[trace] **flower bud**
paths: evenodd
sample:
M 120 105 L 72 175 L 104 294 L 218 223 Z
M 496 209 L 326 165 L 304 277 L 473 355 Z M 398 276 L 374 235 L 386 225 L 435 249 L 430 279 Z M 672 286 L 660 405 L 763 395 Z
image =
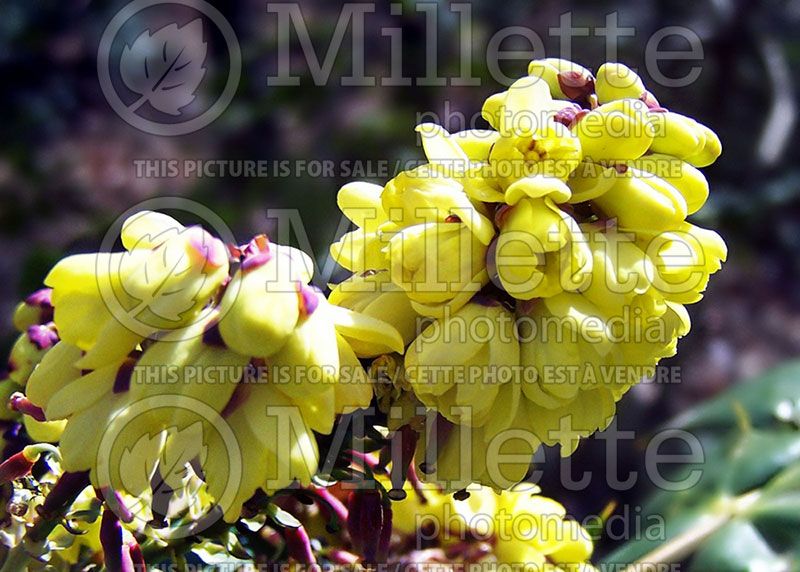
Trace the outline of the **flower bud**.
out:
M 594 78 L 589 70 L 577 64 L 566 60 L 554 58 L 530 61 L 527 75 L 543 79 L 549 87 L 552 97 L 559 99 L 569 99 L 581 101 L 594 91 Z
M 646 152 L 653 141 L 653 133 L 646 105 L 642 101 L 626 99 L 604 104 L 583 116 L 571 129 L 580 140 L 583 157 L 594 162 L 620 162 L 638 158 Z
M 50 272 L 44 282 L 53 287 L 53 305 L 55 309 L 55 322 L 62 339 L 88 352 L 80 361 L 80 367 L 92 369 L 123 358 L 143 339 L 160 330 L 180 329 L 191 323 L 228 275 L 228 255 L 223 243 L 197 226 L 169 233 L 170 237 L 153 248 L 135 248 L 129 252 L 85 254 L 67 257 L 59 262 Z
M 694 303 L 700 300 L 709 280 L 711 274 L 719 270 L 727 257 L 727 248 L 721 237 L 715 232 L 684 222 L 676 230 L 655 234 L 643 235 L 639 237 L 639 243 L 652 258 L 655 269 L 653 284 L 663 295 L 666 300 L 682 304 Z
M 367 564 L 374 564 L 385 561 L 388 547 L 388 539 L 391 534 L 392 524 L 392 511 L 390 506 L 386 504 L 380 492 L 376 489 L 365 489 L 351 492 L 348 501 L 349 510 L 347 524 L 348 532 L 355 551 L 362 555 L 363 562 Z
M 565 289 L 574 290 L 581 285 L 591 267 L 591 256 L 586 249 L 577 223 L 566 213 L 557 207 L 548 199 L 525 198 L 509 209 L 503 219 L 492 262 L 500 282 L 505 290 L 515 298 L 524 300 L 552 295 Z
M 383 187 L 371 183 L 361 182 L 355 182 L 344 185 L 337 194 L 337 204 L 344 215 L 358 227 L 368 232 L 374 232 L 387 218 L 381 202 L 381 195 Z
M 632 167 L 623 170 L 618 176 L 614 185 L 602 195 L 594 199 L 594 203 L 606 217 L 616 217 L 621 228 L 635 230 L 643 229 L 662 230 L 673 228 L 684 220 L 687 215 L 686 201 L 677 189 L 664 180 L 654 176 L 645 174 Z
M 14 328 L 21 333 L 27 331 L 29 327 L 50 322 L 53 318 L 53 308 L 51 302 L 52 289 L 48 288 L 43 288 L 31 294 L 23 301 L 18 304 L 14 312 L 13 319 Z
M 173 218 L 163 213 L 151 211 L 140 211 L 128 217 L 123 223 L 120 232 L 121 241 L 125 249 L 129 251 L 136 249 L 154 249 L 176 235 L 185 230 L 185 227 Z
M 104 509 L 101 519 L 100 536 L 101 544 L 103 548 L 103 557 L 105 566 L 108 572 L 123 572 L 123 555 L 122 528 L 117 517 L 112 510 Z
M 716 133 L 706 126 L 701 124 L 697 123 L 704 137 L 704 143 L 701 149 L 693 155 L 686 157 L 686 161 L 696 167 L 704 167 L 712 164 L 722 154 L 722 147 L 721 142 Z
M 58 335 L 52 322 L 46 325 L 30 325 L 25 333 L 21 334 L 13 346 L 8 360 L 8 377 L 20 385 L 25 385 L 33 371 L 53 345 L 58 342 Z
M 649 114 L 654 136 L 650 148 L 650 152 L 670 155 L 683 159 L 688 158 L 701 153 L 705 145 L 706 135 L 701 126 L 691 118 L 672 112 L 654 113 Z
M 393 237 L 390 242 L 391 280 L 405 290 L 412 301 L 427 304 L 452 302 L 458 294 L 467 291 L 476 292 L 485 282 L 479 276 L 485 264 L 486 247 L 463 223 L 448 223 L 418 224 L 405 229 Z
M 378 320 L 385 320 L 401 335 L 403 348 L 415 338 L 419 315 L 413 310 L 409 298 L 403 290 L 389 280 L 389 272 L 384 271 L 357 274 L 333 287 L 329 299 L 330 303 Z M 367 339 L 363 341 L 350 337 L 350 344 L 357 355 L 364 357 L 371 357 L 388 352 L 386 346 L 375 347 L 374 340 Z
M 39 452 L 33 452 L 28 446 L 26 448 L 8 458 L 0 464 L 0 484 L 4 484 L 23 477 L 29 474 L 33 466 L 39 457 Z
M 690 215 L 698 211 L 705 203 L 709 194 L 709 184 L 702 172 L 687 162 L 668 155 L 652 153 L 630 162 L 627 164 L 641 171 L 643 176 L 649 173 L 664 180 L 673 186 L 680 192 L 687 204 L 687 214 Z
M 300 318 L 300 291 L 297 283 L 292 281 L 286 271 L 282 272 L 275 257 L 267 257 L 270 246 L 266 242 L 262 248 L 243 261 L 242 266 L 228 285 L 219 307 L 219 331 L 226 345 L 244 356 L 269 357 L 280 349 L 294 330 Z M 247 264 L 251 260 L 261 261 L 257 264 Z
M 545 127 L 550 121 L 557 111 L 568 105 L 563 102 L 553 100 L 547 81 L 538 77 L 528 76 L 515 81 L 507 91 L 492 95 L 485 102 L 482 109 L 482 117 L 503 136 L 509 136 L 513 135 L 524 136 L 529 135 Z
M 607 103 L 611 101 L 625 99 L 639 99 L 646 93 L 644 85 L 640 77 L 632 70 L 623 64 L 617 63 L 606 63 L 601 66 L 598 71 L 595 86 L 598 99 L 601 104 Z

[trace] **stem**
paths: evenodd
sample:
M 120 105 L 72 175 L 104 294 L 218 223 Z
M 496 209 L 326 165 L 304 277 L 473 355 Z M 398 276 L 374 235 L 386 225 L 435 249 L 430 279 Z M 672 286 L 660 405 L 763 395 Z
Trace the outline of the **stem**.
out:
M 760 490 L 755 490 L 735 498 L 726 503 L 718 513 L 707 515 L 692 527 L 645 555 L 634 563 L 625 568 L 624 572 L 640 572 L 651 569 L 655 563 L 678 563 L 694 553 L 701 543 L 714 533 L 719 530 L 731 520 L 745 511 L 760 497 Z
M 33 524 L 27 531 L 25 537 L 9 552 L 0 572 L 17 572 L 21 570 L 28 570 L 28 562 L 37 562 L 35 556 L 29 553 L 25 547 L 44 543 L 51 532 L 59 523 L 76 498 L 89 483 L 88 472 L 65 473 L 60 477 L 40 508 L 39 515 Z
M 692 528 L 673 538 L 647 554 L 626 568 L 623 572 L 641 572 L 652 567 L 656 563 L 670 563 L 679 562 L 692 554 L 701 543 L 712 534 L 724 526 L 730 519 L 732 515 L 725 514 L 711 516 L 702 520 Z

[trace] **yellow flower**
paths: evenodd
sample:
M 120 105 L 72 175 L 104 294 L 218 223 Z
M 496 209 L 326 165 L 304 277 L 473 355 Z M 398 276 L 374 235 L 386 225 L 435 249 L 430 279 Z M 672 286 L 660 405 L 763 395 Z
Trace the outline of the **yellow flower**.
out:
M 428 406 L 434 407 L 446 418 L 456 423 L 481 426 L 493 423 L 503 423 L 503 418 L 491 419 L 492 406 L 501 394 L 507 397 L 503 386 L 510 384 L 511 392 L 515 391 L 517 369 L 519 365 L 519 344 L 516 334 L 513 313 L 496 301 L 488 298 L 476 297 L 461 309 L 442 319 L 435 321 L 423 331 L 408 349 L 406 361 L 406 375 L 419 399 Z
M 581 144 L 578 138 L 562 123 L 551 121 L 529 134 L 501 136 L 495 143 L 490 154 L 490 164 L 493 171 L 504 186 L 508 186 L 518 179 L 533 175 L 544 175 L 565 181 L 580 162 L 582 157 Z
M 484 244 L 488 244 L 494 234 L 491 222 L 473 204 L 458 181 L 445 175 L 445 167 L 439 164 L 428 163 L 410 171 L 405 171 L 387 183 L 381 195 L 382 204 L 392 223 L 401 229 L 422 224 L 445 222 L 449 219 L 458 218 Z
M 482 109 L 482 115 L 501 136 L 530 136 L 549 125 L 557 112 L 570 104 L 566 102 L 553 99 L 547 82 L 540 78 L 529 76 L 515 81 L 506 91 L 490 96 L 485 102 Z
M 605 63 L 598 70 L 595 88 L 599 102 L 602 104 L 617 100 L 626 99 L 640 99 L 645 93 L 645 87 L 640 77 L 632 70 L 623 64 L 619 63 Z
M 458 198 L 460 212 L 455 211 L 451 213 L 468 220 L 477 233 L 487 240 L 484 234 L 491 231 L 491 226 L 483 218 L 471 216 L 471 211 L 477 209 L 482 215 L 482 202 L 495 202 L 502 199 L 502 190 L 490 162 L 490 156 L 493 148 L 500 138 L 500 134 L 492 130 L 472 129 L 450 134 L 443 127 L 429 123 L 417 125 L 416 131 L 420 134 L 424 151 L 433 169 L 440 173 L 445 173 L 462 187 L 465 194 L 472 202 L 467 204 L 462 196 Z
M 153 244 L 148 235 L 127 252 L 73 255 L 60 261 L 48 274 L 44 283 L 53 288 L 52 303 L 55 309 L 55 322 L 61 338 L 87 352 L 81 360 L 81 368 L 96 368 L 123 358 L 144 339 L 159 331 L 180 329 L 193 322 L 228 275 L 228 256 L 224 245 L 199 227 L 184 228 L 175 221 L 173 227 L 157 236 L 164 241 Z M 141 222 L 149 215 L 140 215 Z
M 691 327 L 683 304 L 698 302 L 711 274 L 719 269 L 727 251 L 720 236 L 686 223 L 686 217 L 701 208 L 708 196 L 708 182 L 697 167 L 709 164 L 722 152 L 718 137 L 704 125 L 661 107 L 636 73 L 620 63 L 602 65 L 595 80 L 590 71 L 572 62 L 550 58 L 531 62 L 528 75 L 485 101 L 481 113 L 494 129 L 450 133 L 430 123 L 418 126 L 428 163 L 389 182 L 385 188 L 371 187 L 364 204 L 379 204 L 379 223 L 370 227 L 347 215 L 366 230 L 355 251 L 369 250 L 373 270 L 390 270 L 385 282 L 403 288 L 415 313 L 436 319 L 406 348 L 405 375 L 417 399 L 453 426 L 435 454 L 437 474 L 432 480 L 468 484 L 469 479 L 501 487 L 495 470 L 502 459 L 494 440 L 513 431 L 521 438 L 506 441 L 507 448 L 532 452 L 540 443 L 561 444 L 563 454 L 572 453 L 580 439 L 605 426 L 614 415 L 617 400 L 634 384 L 654 374 L 659 359 L 675 354 L 678 339 Z M 401 297 L 379 309 L 376 295 L 350 300 L 352 307 L 368 308 L 373 317 L 397 314 L 392 320 L 410 332 L 410 315 Z M 487 323 L 514 342 L 478 339 L 468 334 L 454 344 L 442 340 L 461 324 Z M 464 436 L 474 436 L 481 445 L 467 452 L 457 442 Z M 473 469 L 456 477 L 459 457 L 470 461 Z M 497 368 L 516 372 L 497 384 Z M 507 473 L 521 480 L 525 467 L 514 466 Z M 472 368 L 478 378 L 456 375 Z M 345 256 L 343 266 L 355 268 Z
M 89 471 L 92 484 L 139 496 L 149 491 L 156 470 L 173 489 L 183 489 L 194 466 L 200 467 L 209 492 L 230 522 L 238 518 L 242 505 L 260 488 L 270 493 L 297 480 L 307 484 L 317 468 L 318 456 L 314 432 L 329 433 L 338 414 L 368 406 L 373 394 L 370 382 L 348 340 L 381 343 L 395 352 L 404 350 L 401 336 L 392 326 L 376 318 L 329 305 L 322 294 L 310 285 L 312 267 L 309 257 L 293 249 L 272 244 L 261 235 L 242 248 L 230 247 L 241 259 L 236 275 L 229 277 L 227 253 L 220 259 L 222 243 L 197 230 L 174 230 L 168 217 L 152 213 L 134 217 L 123 226 L 123 243 L 130 252 L 105 255 L 119 261 L 123 272 L 105 277 L 130 291 L 148 286 L 132 275 L 137 271 L 150 270 L 174 290 L 171 300 L 180 306 L 190 299 L 192 303 L 178 330 L 166 319 L 147 341 L 140 335 L 105 340 L 114 317 L 109 311 L 99 312 L 100 327 L 78 313 L 89 305 L 103 306 L 87 262 L 99 260 L 103 255 L 80 255 L 59 263 L 51 274 L 57 326 L 69 315 L 77 322 L 64 324 L 69 336 L 46 353 L 27 384 L 28 398 L 44 411 L 47 423 L 65 427 L 59 441 L 66 471 Z M 165 271 L 169 263 L 184 260 L 170 251 L 174 241 L 192 260 L 175 276 Z M 153 236 L 167 235 L 166 242 L 153 243 Z M 180 287 L 185 285 L 196 297 L 189 298 Z M 167 308 L 166 301 L 155 299 L 158 309 Z M 195 243 L 200 236 L 211 249 Z M 90 354 L 94 368 L 85 367 Z
M 638 244 L 652 258 L 655 270 L 653 284 L 663 295 L 666 300 L 683 304 L 690 304 L 701 300 L 703 292 L 706 288 L 711 274 L 719 270 L 727 257 L 727 248 L 723 240 L 716 232 L 699 227 L 683 221 L 676 229 L 656 234 L 644 232 L 637 233 Z
M 493 266 L 502 287 L 515 298 L 523 300 L 553 295 L 564 290 L 576 290 L 581 287 L 591 268 L 592 259 L 580 229 L 572 217 L 561 209 L 548 197 L 538 197 L 530 188 L 541 188 L 543 185 L 527 184 L 532 180 L 520 180 L 505 195 L 510 196 L 523 184 L 528 188 L 526 194 L 505 210 L 499 218 L 500 233 L 495 248 Z
M 391 280 L 405 290 L 416 311 L 424 315 L 432 315 L 429 307 L 451 303 L 455 309 L 467 301 L 455 300 L 465 292 L 476 292 L 488 281 L 485 270 L 486 245 L 479 240 L 463 222 L 456 221 L 421 224 L 409 227 L 394 235 L 389 243 L 390 271 Z
M 602 215 L 617 219 L 620 227 L 625 229 L 658 231 L 678 227 L 687 215 L 687 204 L 681 193 L 672 185 L 665 180 L 642 172 L 635 168 L 622 166 L 618 169 L 612 185 L 606 192 L 594 199 L 593 203 Z
M 384 321 L 400 334 L 401 342 L 388 346 L 373 338 L 360 340 L 350 336 L 349 341 L 356 354 L 362 357 L 372 357 L 392 351 L 400 351 L 412 341 L 417 334 L 419 316 L 414 310 L 406 293 L 398 286 L 389 280 L 389 271 L 381 270 L 354 275 L 333 287 L 329 299 L 331 304 L 357 312 L 361 318 L 368 317 Z
M 571 129 L 580 141 L 583 157 L 594 162 L 622 162 L 640 157 L 649 149 L 654 141 L 654 129 L 651 124 L 652 118 L 657 113 L 649 113 L 646 104 L 640 100 L 624 99 L 606 103 L 590 111 L 577 120 Z
M 416 538 L 418 544 L 433 540 L 450 552 L 457 551 L 454 559 L 470 561 L 490 561 L 505 565 L 522 566 L 527 570 L 555 571 L 566 570 L 595 570 L 588 561 L 593 551 L 592 540 L 579 523 L 568 518 L 563 505 L 542 495 L 534 485 L 498 493 L 487 487 L 471 487 L 468 498 L 460 500 L 433 487 L 425 487 L 418 490 L 408 483 L 404 487 L 406 498 L 392 503 L 394 530 L 401 535 Z M 469 548 L 482 543 L 489 548 L 483 552 Z
M 227 286 L 219 307 L 220 318 L 219 329 L 225 343 L 234 350 L 243 355 L 266 358 L 276 353 L 286 342 L 300 320 L 303 309 L 307 267 L 301 256 L 293 256 L 291 251 L 280 251 L 265 238 L 261 236 L 251 241 L 241 266 Z

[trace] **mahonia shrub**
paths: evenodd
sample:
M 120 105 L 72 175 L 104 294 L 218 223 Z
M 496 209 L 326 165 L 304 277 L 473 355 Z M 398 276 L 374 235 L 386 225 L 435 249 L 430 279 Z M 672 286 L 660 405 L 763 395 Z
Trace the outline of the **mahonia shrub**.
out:
M 485 101 L 481 113 L 491 128 L 450 133 L 432 122 L 417 126 L 427 161 L 384 184 L 347 183 L 337 195 L 340 209 L 357 227 L 330 248 L 333 257 L 353 275 L 332 287 L 328 298 L 311 284 L 314 264 L 306 254 L 258 235 L 244 245 L 227 244 L 198 225 L 186 227 L 164 213 L 142 211 L 126 219 L 119 232 L 120 251 L 69 255 L 54 266 L 41 289 L 21 302 L 12 317 L 18 333 L 0 389 L 9 407 L 0 412 L 4 448 L 1 469 L 4 569 L 82 570 L 103 563 L 108 570 L 135 570 L 189 553 L 201 564 L 288 561 L 298 565 L 501 563 L 527 570 L 591 570 L 592 538 L 562 507 L 523 482 L 538 446 L 559 444 L 564 455 L 574 451 L 580 439 L 608 425 L 618 401 L 633 384 L 654 375 L 659 360 L 672 355 L 690 326 L 685 305 L 697 302 L 727 253 L 720 236 L 686 221 L 708 198 L 708 184 L 701 171 L 722 153 L 718 136 L 697 121 L 662 108 L 635 73 L 621 64 L 604 64 L 596 75 L 569 61 L 548 59 L 531 62 L 528 75 Z M 343 426 L 350 437 L 345 447 L 337 438 Z

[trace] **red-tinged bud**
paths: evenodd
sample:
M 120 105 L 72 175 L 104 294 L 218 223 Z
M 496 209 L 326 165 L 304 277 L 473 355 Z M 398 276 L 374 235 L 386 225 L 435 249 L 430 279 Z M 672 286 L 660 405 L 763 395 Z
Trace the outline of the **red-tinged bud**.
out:
M 11 395 L 8 405 L 11 409 L 25 415 L 27 415 L 40 422 L 45 422 L 46 418 L 43 410 L 31 402 L 25 395 L 20 392 L 16 392 Z
M 51 301 L 52 293 L 52 289 L 48 288 L 44 288 L 36 291 L 30 295 L 15 308 L 13 319 L 14 327 L 20 332 L 26 331 L 30 326 L 38 324 L 45 324 L 52 321 L 54 313 Z
M 554 119 L 555 121 L 564 125 L 570 127 L 588 112 L 579 105 L 574 103 L 556 112 Z
M 306 318 L 313 314 L 319 305 L 319 300 L 320 292 L 315 287 L 298 282 L 297 281 L 298 300 L 301 317 Z
M 242 257 L 241 268 L 244 272 L 255 269 L 269 262 L 272 258 L 272 254 L 269 241 L 266 235 L 263 234 L 255 236 L 247 245 L 241 247 Z
M 391 511 L 378 490 L 374 489 L 355 490 L 350 494 L 348 503 L 349 507 L 348 530 L 354 550 L 362 555 L 362 560 L 367 564 L 374 564 L 380 562 L 388 548 L 388 540 L 385 535 L 391 535 Z M 388 531 L 384 530 L 388 526 Z
M 100 541 L 103 548 L 103 555 L 105 566 L 108 572 L 123 572 L 123 553 L 122 528 L 116 515 L 113 510 L 105 509 L 102 515 L 100 530 Z
M 0 484 L 4 484 L 23 477 L 29 474 L 33 466 L 39 457 L 39 453 L 31 454 L 28 447 L 10 457 L 0 465 Z
M 288 527 L 284 528 L 284 537 L 286 544 L 288 556 L 300 564 L 316 564 L 316 560 L 311 547 L 310 539 L 304 527 L 300 526 L 295 528 Z
M 558 73 L 558 82 L 563 94 L 570 99 L 578 101 L 585 100 L 589 95 L 593 93 L 595 88 L 594 79 L 590 74 L 588 75 L 580 71 L 567 71 Z
M 647 107 L 650 111 L 668 111 L 662 107 L 654 95 L 650 91 L 645 91 L 639 99 L 645 103 Z
M 52 322 L 45 324 L 37 324 L 29 326 L 27 330 L 27 336 L 31 343 L 35 345 L 37 349 L 42 350 L 49 349 L 56 343 L 59 341 L 59 337 Z
M 393 432 L 390 438 L 391 443 L 391 447 L 392 466 L 390 474 L 390 478 L 392 485 L 392 490 L 388 493 L 393 500 L 403 500 L 406 494 L 402 487 L 406 481 L 410 465 L 411 465 L 416 448 L 418 438 L 418 434 L 414 431 L 410 425 L 405 425 Z
M 228 262 L 228 251 L 223 242 L 213 236 L 199 226 L 191 226 L 187 231 L 190 245 L 192 249 L 191 253 L 210 267 L 215 268 L 220 267 Z
M 25 303 L 31 306 L 37 306 L 43 308 L 48 308 L 52 310 L 52 305 L 51 301 L 52 297 L 52 288 L 43 288 L 34 292 L 25 298 Z

